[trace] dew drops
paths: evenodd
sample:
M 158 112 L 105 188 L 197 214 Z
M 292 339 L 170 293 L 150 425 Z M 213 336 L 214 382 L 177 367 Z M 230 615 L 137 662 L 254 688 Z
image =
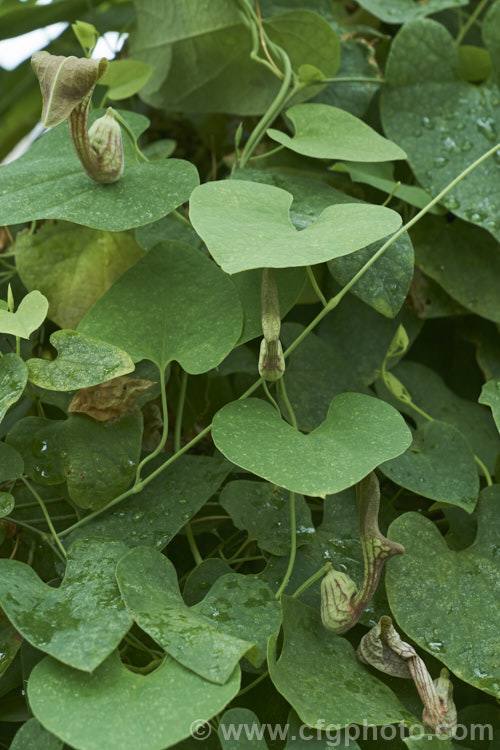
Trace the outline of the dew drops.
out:
M 494 119 L 490 117 L 485 117 L 476 119 L 476 126 L 479 131 L 480 132 L 491 141 L 496 140 L 497 136 L 497 133 Z
M 446 207 L 450 210 L 455 210 L 459 208 L 460 204 L 458 200 L 454 197 L 449 197 L 446 201 L 445 203 Z
M 443 156 L 439 156 L 434 159 L 433 163 L 435 167 L 440 168 L 444 167 L 447 163 L 448 163 L 449 159 Z
M 427 129 L 433 129 L 434 125 L 429 117 L 425 116 L 423 116 L 421 121 L 422 125 Z
M 144 511 L 138 511 L 134 513 L 132 517 L 132 520 L 137 523 L 141 521 L 144 517 Z
M 473 145 L 471 141 L 467 140 L 461 145 L 461 150 L 464 152 L 470 151 L 471 150 Z

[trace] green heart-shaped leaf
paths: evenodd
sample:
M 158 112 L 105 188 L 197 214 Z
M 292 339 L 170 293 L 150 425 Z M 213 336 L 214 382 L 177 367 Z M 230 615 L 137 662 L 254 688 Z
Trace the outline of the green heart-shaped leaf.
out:
M 27 383 L 28 373 L 26 365 L 22 359 L 14 353 L 10 353 L 3 356 L 0 360 L 0 422 L 2 421 L 7 411 L 21 396 Z
M 92 672 L 117 646 L 132 624 L 131 616 L 126 612 L 115 581 L 115 570 L 118 560 L 127 552 L 127 548 L 119 542 L 97 539 L 87 539 L 75 542 L 68 551 L 68 563 L 63 581 L 57 589 L 43 583 L 33 569 L 24 563 L 6 559 L 0 559 L 0 605 L 12 623 L 26 640 L 38 649 L 79 670 Z
M 500 60 L 497 52 L 500 42 L 500 2 L 492 4 L 482 23 L 483 38 L 493 60 L 494 72 L 484 83 L 477 85 L 461 79 L 458 44 L 446 27 L 434 20 L 420 19 L 406 24 L 393 41 L 387 64 L 381 100 L 381 115 L 386 133 L 407 151 L 409 164 L 422 187 L 435 196 L 462 171 L 500 140 L 499 81 Z M 483 227 L 500 240 L 500 172 L 496 153 L 455 186 L 443 200 L 443 205 L 461 218 Z
M 399 146 L 383 137 L 361 120 L 343 109 L 320 103 L 297 104 L 285 112 L 286 116 L 292 123 L 295 135 L 291 137 L 284 133 L 272 128 L 267 131 L 269 137 L 293 151 L 309 157 L 325 159 L 342 159 L 359 162 L 380 162 L 406 158 L 406 154 Z
M 65 421 L 47 420 L 37 417 L 27 417 L 17 422 L 8 435 L 8 442 L 20 452 L 24 460 L 26 473 L 42 485 L 55 485 L 66 481 L 71 499 L 80 507 L 97 509 L 101 507 L 129 487 L 140 455 L 142 432 L 142 414 L 138 412 L 111 424 L 97 422 L 86 416 L 71 413 Z
M 192 722 L 198 719 L 208 720 L 223 709 L 239 690 L 241 674 L 238 667 L 225 685 L 210 683 L 170 658 L 166 658 L 160 666 L 147 676 L 133 673 L 120 662 L 119 654 L 115 651 L 93 674 L 84 674 L 47 657 L 32 670 L 28 685 L 30 707 L 43 726 L 72 746 L 88 750 L 99 750 L 116 747 L 138 750 L 163 750 L 190 736 Z
M 105 73 L 100 82 L 101 85 L 108 87 L 107 98 L 115 100 L 127 99 L 140 91 L 150 78 L 154 68 L 150 65 L 141 61 L 128 58 L 114 60 L 110 62 Z
M 125 605 L 139 626 L 153 638 L 170 655 L 186 667 L 207 680 L 220 684 L 227 682 L 243 655 L 252 650 L 253 644 L 220 632 L 217 626 L 185 605 L 179 590 L 176 571 L 172 563 L 161 553 L 146 547 L 137 547 L 126 555 L 116 572 L 117 580 Z
M 38 750 L 61 750 L 63 745 L 62 740 L 53 735 L 41 726 L 37 719 L 32 718 L 23 724 L 15 736 L 11 746 L 11 750 L 30 750 L 35 747 Z
M 266 267 L 279 268 L 311 265 L 351 253 L 396 231 L 401 223 L 401 217 L 390 209 L 367 204 L 353 203 L 328 206 L 314 222 L 301 231 L 297 231 L 291 223 L 289 212 L 293 197 L 289 192 L 273 186 L 241 180 L 228 180 L 202 184 L 193 192 L 190 203 L 190 217 L 194 227 L 206 244 L 213 257 L 226 272 L 231 274 L 250 269 Z M 356 232 L 351 231 L 356 225 Z
M 468 442 L 458 429 L 444 422 L 433 421 L 427 423 L 415 433 L 413 443 L 404 454 L 379 466 L 381 471 L 395 483 L 425 497 L 464 508 L 470 514 L 474 509 L 479 491 L 479 479 L 473 452 Z
M 48 308 L 48 300 L 38 291 L 32 291 L 25 296 L 21 301 L 14 313 L 4 309 L 0 311 L 0 332 L 22 338 L 28 339 L 33 332 L 41 326 L 47 314 Z
M 120 231 L 150 223 L 161 218 L 189 199 L 190 194 L 199 181 L 196 168 L 187 161 L 172 159 L 138 164 L 131 146 L 124 137 L 125 170 L 120 180 L 108 185 L 99 184 L 87 177 L 73 148 L 67 125 L 62 123 L 38 139 L 25 154 L 10 164 L 0 167 L 0 225 L 22 223 L 36 219 L 62 219 L 98 229 Z M 137 138 L 148 126 L 149 122 L 143 115 L 130 112 L 119 111 Z M 104 114 L 106 110 L 93 110 L 89 116 L 89 124 Z
M 284 641 L 280 657 L 276 660 L 276 638 L 270 638 L 268 656 L 270 676 L 276 688 L 294 708 L 303 722 L 320 729 L 333 724 L 339 729 L 352 723 L 380 725 L 393 723 L 412 718 L 390 689 L 357 661 L 354 649 L 346 639 L 332 634 L 322 625 L 319 613 L 295 599 L 286 596 L 282 597 Z
M 386 316 L 393 317 L 402 306 L 413 278 L 414 272 L 413 247 L 408 235 L 404 234 L 393 243 L 367 270 L 352 288 L 351 292 Z M 366 204 L 352 196 L 340 191 L 321 181 L 300 175 L 252 168 L 244 168 L 237 171 L 237 180 L 247 180 L 251 182 L 263 183 L 283 189 L 293 195 L 293 201 L 289 210 L 289 218 L 295 228 L 300 232 L 318 219 L 327 207 L 334 205 L 357 203 L 362 206 Z M 379 241 L 348 255 L 338 257 L 328 262 L 329 270 L 337 281 L 342 285 L 346 284 L 380 247 L 383 241 Z M 234 278 L 235 283 L 239 276 L 237 273 Z M 293 269 L 285 269 L 288 273 Z M 281 310 L 284 318 L 285 311 Z M 282 298 L 280 293 L 280 306 Z
M 119 505 L 104 512 L 98 517 L 71 534 L 71 540 L 87 535 L 107 537 L 122 541 L 130 547 L 145 545 L 162 550 L 216 491 L 232 469 L 231 465 L 220 456 L 182 455 L 169 468 L 154 479 L 140 492 L 133 495 Z M 163 456 L 150 462 L 151 469 L 155 469 L 165 461 Z
M 411 433 L 399 413 L 380 400 L 362 394 L 344 393 L 335 397 L 331 403 L 326 420 L 316 429 L 307 435 L 300 433 L 283 420 L 269 403 L 256 399 L 233 402 L 225 406 L 214 416 L 212 434 L 216 446 L 230 461 L 286 489 L 307 495 L 323 496 L 341 491 L 360 480 L 381 463 L 403 453 L 411 442 Z
M 48 317 L 62 328 L 75 329 L 87 311 L 118 278 L 121 274 L 145 254 L 129 232 L 106 232 L 67 222 L 47 222 L 33 234 L 26 230 L 17 233 L 15 247 L 17 268 L 22 281 L 28 290 L 37 289 L 45 295 L 49 302 Z
M 72 330 L 62 330 L 51 334 L 50 343 L 58 352 L 57 358 L 52 361 L 37 359 L 31 359 L 27 361 L 30 381 L 36 385 L 54 391 L 69 391 L 96 385 L 134 370 L 134 364 L 127 353 L 116 347 Z
M 281 617 L 278 603 L 269 587 L 257 579 L 232 573 L 215 583 L 215 587 L 226 585 L 225 597 L 210 592 L 204 601 L 192 608 L 187 607 L 181 597 L 174 566 L 164 555 L 147 547 L 138 547 L 125 556 L 117 568 L 116 575 L 122 596 L 128 610 L 140 627 L 180 663 L 211 682 L 223 684 L 229 679 L 240 659 L 245 655 L 255 664 L 263 661 L 268 636 L 279 629 Z M 259 646 L 264 646 L 264 652 L 259 656 L 258 650 L 253 633 L 244 632 L 244 620 L 249 618 L 249 610 L 253 607 L 261 634 Z M 234 601 L 238 592 L 242 601 Z M 226 612 L 221 613 L 219 601 Z M 237 590 L 240 577 L 242 582 Z M 231 632 L 236 627 L 237 633 Z
M 386 584 L 391 609 L 400 627 L 422 648 L 434 655 L 462 680 L 493 696 L 500 697 L 500 641 L 498 637 L 498 603 L 500 596 L 500 517 L 498 513 L 500 498 L 499 485 L 487 488 L 481 493 L 478 514 L 478 533 L 473 546 L 457 552 L 450 549 L 440 532 L 430 520 L 415 513 L 406 513 L 395 520 L 390 526 L 389 537 L 405 546 L 405 554 L 390 561 L 387 567 Z
M 243 317 L 238 295 L 231 281 L 215 264 L 199 251 L 182 242 L 166 241 L 157 245 L 141 260 L 125 273 L 91 309 L 79 326 L 79 331 L 126 350 L 135 362 L 145 359 L 153 360 L 161 370 L 172 360 L 178 361 L 186 371 L 192 374 L 203 373 L 217 366 L 233 348 L 241 334 Z

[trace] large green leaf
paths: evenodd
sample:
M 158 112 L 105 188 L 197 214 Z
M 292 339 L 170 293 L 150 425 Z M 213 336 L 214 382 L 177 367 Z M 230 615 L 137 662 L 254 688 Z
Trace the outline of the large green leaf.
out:
M 374 15 L 386 23 L 393 24 L 404 23 L 413 19 L 442 11 L 448 8 L 454 8 L 467 5 L 468 0 L 427 0 L 424 2 L 413 2 L 410 0 L 358 0 L 360 5 Z
M 294 131 L 293 137 L 275 129 L 269 129 L 267 133 L 272 139 L 292 150 L 305 156 L 323 159 L 342 159 L 363 162 L 379 162 L 406 158 L 406 154 L 399 146 L 383 137 L 361 120 L 342 109 L 321 103 L 297 104 L 286 111 L 286 117 L 291 121 Z
M 500 438 L 488 411 L 477 403 L 461 398 L 448 388 L 437 373 L 417 362 L 403 361 L 391 371 L 404 384 L 411 395 L 413 402 L 435 419 L 455 426 L 470 444 L 473 450 L 486 465 L 490 472 L 493 472 L 497 455 L 500 449 Z M 392 399 L 385 388 L 377 381 L 377 392 L 414 420 L 420 426 L 426 423 L 426 419 L 417 413 L 410 406 Z
M 429 217 L 417 225 L 412 233 L 415 249 L 416 264 L 430 277 L 436 281 L 451 297 L 470 311 L 500 324 L 500 304 L 497 281 L 500 276 L 500 255 L 498 249 L 498 242 L 488 233 L 461 221 L 443 222 L 433 217 Z M 474 246 L 474 253 L 469 251 Z
M 39 289 L 49 300 L 48 317 L 63 328 L 75 328 L 91 306 L 116 280 L 121 274 L 142 256 L 143 252 L 130 233 L 108 232 L 87 228 L 67 222 L 46 222 L 34 235 L 25 230 L 17 234 L 15 247 L 16 264 L 21 278 L 28 290 Z
M 41 326 L 47 314 L 48 306 L 47 299 L 38 291 L 30 291 L 21 301 L 15 312 L 11 312 L 5 309 L 0 309 L 0 332 L 29 340 L 30 335 Z
M 137 547 L 128 553 L 117 568 L 116 575 L 121 594 L 127 608 L 139 626 L 161 646 L 171 656 L 184 666 L 209 681 L 221 684 L 227 682 L 243 655 L 248 653 L 255 658 L 254 644 L 228 635 L 218 629 L 215 617 L 212 621 L 186 606 L 180 593 L 175 567 L 165 556 L 151 548 Z
M 10 407 L 17 402 L 22 395 L 27 383 L 28 377 L 28 371 L 25 363 L 18 355 L 11 353 L 3 356 L 0 360 L 0 423 Z
M 31 718 L 21 726 L 15 737 L 11 746 L 11 750 L 32 750 L 34 747 L 37 750 L 61 750 L 63 745 L 62 740 L 53 735 L 43 728 L 36 718 Z
M 235 526 L 248 532 L 249 539 L 255 539 L 261 549 L 278 556 L 290 554 L 291 534 L 289 496 L 287 492 L 268 483 L 241 480 L 228 483 L 222 490 L 219 502 L 231 516 Z M 303 497 L 298 495 L 295 499 L 296 529 L 297 546 L 309 543 L 315 532 L 309 509 Z
M 232 462 L 286 489 L 308 495 L 323 496 L 343 490 L 361 479 L 382 462 L 403 453 L 411 441 L 411 434 L 402 417 L 392 408 L 377 399 L 362 394 L 342 393 L 332 400 L 326 420 L 315 430 L 307 435 L 302 434 L 284 421 L 269 403 L 256 399 L 229 403 L 218 412 L 214 418 L 212 434 L 216 446 Z
M 187 161 L 172 159 L 138 164 L 131 147 L 124 137 L 125 169 L 122 179 L 110 185 L 98 184 L 86 176 L 71 143 L 70 135 L 66 124 L 62 123 L 44 135 L 19 159 L 0 168 L 0 224 L 13 224 L 40 219 L 62 219 L 98 229 L 120 231 L 152 222 L 167 214 L 186 201 L 199 180 L 196 168 Z M 149 121 L 142 115 L 130 112 L 121 112 L 137 138 L 146 129 Z M 104 110 L 94 110 L 89 117 L 90 123 L 104 114 Z
M 72 330 L 61 330 L 52 334 L 49 341 L 59 354 L 55 360 L 31 359 L 27 361 L 29 380 L 37 386 L 54 391 L 69 391 L 92 386 L 134 371 L 134 364 L 126 352 L 116 347 Z
M 413 275 L 413 248 L 406 234 L 397 240 L 385 252 L 365 273 L 352 289 L 352 293 L 385 315 L 392 317 L 401 307 L 406 297 Z M 289 218 L 295 228 L 301 231 L 317 220 L 326 208 L 332 205 L 363 202 L 319 180 L 297 174 L 284 173 L 262 169 L 247 168 L 238 170 L 236 178 L 271 185 L 285 190 L 293 195 L 293 201 L 289 208 Z M 336 258 L 328 264 L 331 273 L 339 283 L 344 284 L 351 279 L 359 269 L 383 243 L 376 243 L 353 254 Z
M 389 562 L 386 583 L 391 608 L 398 623 L 413 641 L 440 660 L 459 678 L 496 697 L 500 697 L 500 642 L 498 638 L 497 613 L 500 594 L 499 520 L 498 507 L 500 500 L 499 486 L 495 485 L 482 491 L 479 504 L 477 536 L 473 546 L 457 552 L 450 549 L 439 531 L 429 519 L 414 513 L 406 513 L 395 520 L 389 530 L 389 538 L 405 545 L 405 554 Z
M 19 421 L 8 434 L 8 441 L 23 457 L 27 474 L 42 485 L 55 485 L 67 481 L 69 495 L 78 506 L 86 508 L 99 508 L 128 488 L 131 482 L 140 453 L 142 433 L 142 414 L 138 412 L 113 423 L 96 422 L 89 417 L 78 414 L 70 414 L 67 420 L 61 421 L 48 420 L 37 417 L 27 417 Z
M 96 538 L 76 541 L 68 551 L 68 562 L 64 578 L 59 588 L 53 588 L 43 583 L 33 569 L 24 563 L 5 559 L 0 559 L 0 604 L 10 620 L 25 639 L 38 649 L 79 670 L 91 672 L 116 648 L 131 625 L 132 621 L 121 600 L 115 578 L 115 569 L 118 561 L 128 551 L 124 544 Z
M 437 22 L 426 19 L 415 20 L 405 25 L 392 43 L 386 71 L 386 84 L 382 93 L 381 108 L 383 122 L 386 133 L 407 151 L 409 163 L 422 187 L 435 195 L 453 180 L 462 170 L 499 141 L 500 123 L 500 88 L 498 84 L 499 59 L 496 51 L 500 42 L 500 2 L 495 2 L 485 17 L 482 28 L 484 41 L 492 55 L 495 71 L 485 83 L 478 85 L 460 79 L 457 45 L 448 30 Z M 496 157 L 486 161 L 463 180 L 443 200 L 443 204 L 463 219 L 483 227 L 500 239 L 500 175 Z
M 152 77 L 141 92 L 141 97 L 152 106 L 188 112 L 228 112 L 241 115 L 261 114 L 269 107 L 279 90 L 280 82 L 266 67 L 251 59 L 252 39 L 250 30 L 242 21 L 238 6 L 221 0 L 212 0 L 208 6 L 200 0 L 185 3 L 180 0 L 151 6 L 150 0 L 135 0 L 138 24 L 137 31 L 132 38 L 132 56 L 155 67 Z M 327 77 L 335 75 L 339 65 L 340 51 L 337 36 L 329 24 L 317 14 L 305 11 L 277 15 L 263 23 L 273 41 L 285 48 L 296 71 L 303 64 L 314 65 Z
M 293 196 L 285 190 L 268 185 L 239 180 L 227 180 L 202 184 L 194 191 L 190 203 L 190 218 L 196 230 L 203 239 L 214 258 L 228 274 L 263 267 L 280 268 L 315 264 L 351 253 L 396 231 L 401 223 L 401 217 L 389 208 L 355 203 L 328 206 L 315 222 L 299 232 L 291 224 L 289 212 Z M 356 233 L 352 232 L 353 223 L 357 229 Z
M 409 449 L 402 455 L 381 465 L 380 470 L 395 483 L 425 497 L 461 507 L 470 513 L 474 510 L 479 491 L 479 479 L 473 452 L 468 442 L 457 428 L 445 422 L 433 421 L 427 423 L 415 432 L 413 442 Z
M 412 718 L 390 689 L 357 661 L 354 649 L 347 640 L 328 632 L 322 624 L 319 613 L 297 600 L 286 596 L 282 598 L 284 641 L 280 657 L 276 662 L 276 639 L 270 639 L 268 654 L 269 671 L 273 682 L 278 690 L 294 708 L 303 722 L 313 727 L 321 728 L 327 725 L 335 725 L 340 729 L 352 723 L 382 725 L 393 723 Z
M 152 361 L 161 369 L 174 360 L 178 361 L 186 371 L 192 374 L 203 373 L 217 366 L 231 350 L 240 337 L 243 318 L 237 293 L 230 279 L 212 262 L 199 251 L 182 242 L 166 241 L 157 245 L 140 261 L 125 273 L 91 309 L 79 326 L 80 331 L 124 349 L 136 362 L 146 358 Z
M 269 587 L 257 579 L 232 573 L 219 579 L 203 601 L 191 608 L 187 607 L 180 594 L 175 568 L 167 558 L 156 551 L 143 546 L 130 551 L 117 568 L 117 581 L 126 606 L 140 627 L 167 651 L 172 657 L 208 681 L 223 684 L 229 679 L 239 661 L 246 654 L 254 664 L 263 662 L 268 636 L 278 631 L 281 619 L 278 603 Z M 248 624 L 252 613 L 253 627 Z
M 43 659 L 32 671 L 28 685 L 28 694 L 31 709 L 43 726 L 72 746 L 84 750 L 132 747 L 136 750 L 164 750 L 190 735 L 192 723 L 196 720 L 207 720 L 223 709 L 240 689 L 240 671 L 237 667 L 225 686 L 208 682 L 172 659 L 166 658 L 160 666 L 147 676 L 133 673 L 120 662 L 119 655 L 116 651 L 92 674 L 83 674 L 50 658 Z
M 171 466 L 153 480 L 139 493 L 133 495 L 71 534 L 71 539 L 89 535 L 107 537 L 122 541 L 130 547 L 145 545 L 159 549 L 163 549 L 216 491 L 233 467 L 219 456 L 213 457 L 198 455 L 182 455 Z M 150 469 L 156 469 L 164 460 L 163 456 L 149 463 Z

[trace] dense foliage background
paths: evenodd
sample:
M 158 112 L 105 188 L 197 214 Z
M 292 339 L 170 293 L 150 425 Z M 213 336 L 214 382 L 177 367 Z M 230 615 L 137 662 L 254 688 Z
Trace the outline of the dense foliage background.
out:
M 113 30 L 129 36 L 93 92 L 90 124 L 112 106 L 121 116 L 125 169 L 113 185 L 95 183 L 83 172 L 64 120 L 34 141 L 22 156 L 0 166 L 0 742 L 13 749 L 160 750 L 170 747 L 234 750 L 235 744 L 292 750 L 329 746 L 493 750 L 500 747 L 500 462 L 500 0 L 133 0 L 59 0 L 43 6 L 31 0 L 0 0 L 0 38 L 7 39 L 61 20 L 69 25 L 46 49 L 53 55 L 90 57 L 100 35 Z M 389 616 L 408 649 L 392 661 L 422 658 L 432 679 L 451 679 L 460 732 L 443 738 L 429 726 L 415 682 L 359 662 L 356 647 L 383 616 Z M 43 107 L 39 82 L 28 59 L 12 71 L 0 69 L 0 161 L 37 125 Z M 339 572 L 336 607 L 323 601 L 323 622 L 348 617 L 343 633 L 328 632 L 321 620 L 321 579 L 329 563 Z M 227 726 L 288 726 L 288 736 L 230 737 Z M 374 470 L 381 490 L 378 532 L 378 498 L 360 481 Z M 362 596 L 386 559 L 401 549 L 388 563 L 374 596 Z M 379 668 L 391 649 L 377 640 Z M 369 724 L 380 728 L 377 736 L 358 730 Z M 360 612 L 351 613 L 359 586 Z M 482 740 L 470 726 L 486 727 Z M 346 731 L 326 735 L 328 725 Z

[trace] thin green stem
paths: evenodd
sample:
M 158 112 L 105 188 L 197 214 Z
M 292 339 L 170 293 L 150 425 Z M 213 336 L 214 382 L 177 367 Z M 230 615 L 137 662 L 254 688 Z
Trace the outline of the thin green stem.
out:
M 52 549 L 54 553 L 62 562 L 66 563 L 66 555 L 63 556 L 57 547 L 52 543 L 49 535 L 45 532 L 40 530 L 26 522 L 10 517 L 5 517 L 5 520 L 10 522 L 15 525 L 25 529 L 30 532 L 40 537 L 42 541 Z M 34 552 L 34 547 L 32 547 L 33 553 L 31 551 L 28 560 L 28 564 L 31 565 Z
M 280 389 L 282 398 L 288 413 L 292 425 L 297 431 L 298 429 L 297 421 L 296 419 L 293 408 L 290 402 L 287 393 L 286 388 L 283 377 L 278 382 Z
M 193 225 L 192 224 L 188 218 L 184 216 L 177 210 L 173 210 L 171 213 L 174 215 L 176 219 L 177 219 L 186 226 L 191 229 L 193 229 Z
M 184 528 L 185 528 L 186 537 L 191 551 L 196 564 L 197 565 L 202 564 L 203 560 L 198 548 L 196 542 L 192 529 L 189 523 L 187 523 Z
M 331 565 L 331 563 L 327 563 L 314 574 L 305 581 L 299 587 L 292 596 L 293 598 L 297 598 L 306 590 L 324 575 L 327 571 Z
M 183 414 L 186 396 L 188 373 L 184 371 L 182 371 L 179 394 L 176 413 L 174 436 L 174 453 L 178 452 L 181 446 L 181 438 Z
M 39 504 L 55 543 L 65 560 L 67 556 L 66 551 L 59 538 L 45 504 L 42 498 L 26 478 L 22 476 L 22 480 L 28 489 L 33 495 Z
M 134 151 L 139 159 L 144 162 L 149 162 L 149 160 L 145 154 L 141 151 L 137 143 L 137 139 L 124 118 L 115 110 L 113 110 L 115 118 L 120 125 L 125 131 L 129 137 L 133 147 Z
M 251 690 L 263 681 L 269 674 L 268 670 L 260 675 L 248 685 L 241 689 L 236 696 L 237 698 L 245 694 Z
M 281 55 L 284 66 L 284 77 L 279 91 L 276 97 L 257 125 L 252 132 L 242 152 L 239 164 L 240 168 L 244 168 L 259 143 L 264 136 L 267 129 L 278 116 L 289 98 L 290 91 L 290 87 L 292 80 L 292 69 L 289 57 L 283 50 L 280 50 Z
M 264 153 L 249 157 L 251 161 L 253 161 L 265 158 L 269 156 L 273 155 L 277 153 L 285 148 L 285 146 L 280 144 L 279 146 L 275 147 Z
M 487 4 L 488 4 L 489 0 L 480 0 L 480 1 L 465 23 L 461 28 L 457 36 L 456 40 L 456 44 L 460 45 L 465 37 L 469 30 L 476 21 L 480 14 Z
M 488 486 L 492 486 L 493 484 L 491 476 L 486 466 L 485 465 L 477 455 L 473 455 L 476 463 L 483 473 L 485 477 Z
M 309 280 L 319 300 L 320 300 L 325 308 L 327 304 L 327 301 L 320 288 L 317 281 L 314 273 L 310 265 L 306 267 Z
M 168 421 L 168 412 L 166 390 L 165 367 L 159 368 L 160 376 L 160 386 L 162 407 L 163 427 L 161 439 L 157 447 L 138 464 L 136 471 L 135 486 L 141 484 L 141 472 L 144 466 L 161 452 L 164 448 L 166 444 L 168 436 L 168 430 L 169 426 Z
M 263 388 L 264 391 L 268 399 L 280 415 L 281 417 L 281 411 L 278 404 L 270 392 L 269 388 L 266 381 L 264 380 L 262 384 Z
M 291 577 L 295 562 L 297 546 L 296 539 L 296 523 L 295 500 L 295 493 L 290 491 L 290 515 L 291 537 L 291 546 L 289 562 L 282 582 L 275 595 L 276 599 L 280 598 L 288 583 Z

